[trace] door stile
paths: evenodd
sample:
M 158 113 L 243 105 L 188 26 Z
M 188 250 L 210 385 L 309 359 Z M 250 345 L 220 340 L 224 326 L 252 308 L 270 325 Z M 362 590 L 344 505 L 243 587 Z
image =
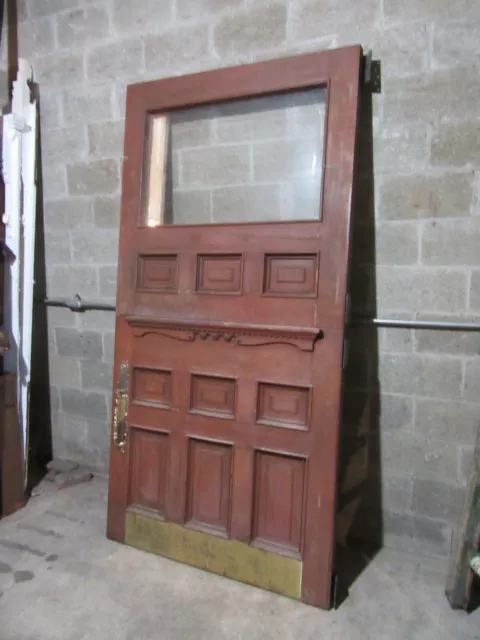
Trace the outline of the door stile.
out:
M 169 435 L 169 459 L 166 497 L 165 520 L 184 525 L 186 519 L 187 487 L 188 440 L 185 433 L 171 431 Z
M 334 565 L 335 537 L 336 495 L 339 429 L 331 426 L 339 424 L 340 414 L 340 395 L 341 374 L 338 369 L 338 362 L 342 359 L 343 341 L 343 333 L 335 330 L 329 330 L 324 342 L 318 344 L 314 356 L 313 369 L 315 373 L 313 380 L 314 388 L 323 390 L 324 394 L 314 393 L 312 412 L 312 428 L 316 437 L 309 456 L 307 487 L 307 494 L 304 552 L 304 569 L 302 587 L 302 600 L 309 604 L 323 608 L 330 608 L 331 575 Z
M 236 540 L 249 544 L 251 540 L 252 528 L 252 507 L 253 485 L 254 463 L 254 452 L 252 447 L 248 445 L 238 444 L 234 447 L 234 456 L 231 489 L 232 487 L 230 525 L 230 538 Z

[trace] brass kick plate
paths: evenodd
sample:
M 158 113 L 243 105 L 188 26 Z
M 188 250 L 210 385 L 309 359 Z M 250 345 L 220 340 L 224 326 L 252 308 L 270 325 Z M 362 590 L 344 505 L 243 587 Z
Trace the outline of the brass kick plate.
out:
M 255 548 L 241 542 L 229 540 L 185 528 L 175 523 L 165 522 L 159 518 L 127 511 L 125 542 L 130 545 L 176 561 L 218 574 L 296 599 L 301 599 L 302 561 L 275 553 Z

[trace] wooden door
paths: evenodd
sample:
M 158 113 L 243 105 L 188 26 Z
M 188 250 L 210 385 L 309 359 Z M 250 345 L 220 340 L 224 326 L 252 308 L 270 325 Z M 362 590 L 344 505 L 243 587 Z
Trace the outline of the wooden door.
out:
M 337 458 L 350 217 L 361 49 L 353 47 L 134 85 L 128 88 L 118 278 L 114 397 L 107 534 L 110 538 L 325 608 L 329 607 L 334 548 Z

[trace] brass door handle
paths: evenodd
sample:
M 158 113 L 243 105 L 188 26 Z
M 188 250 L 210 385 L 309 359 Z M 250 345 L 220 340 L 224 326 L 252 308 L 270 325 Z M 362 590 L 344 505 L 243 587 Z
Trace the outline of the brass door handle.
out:
M 121 362 L 120 369 L 115 396 L 115 403 L 113 419 L 113 437 L 114 445 L 123 453 L 126 445 L 128 432 L 128 422 L 127 422 L 129 403 L 128 374 L 128 362 Z

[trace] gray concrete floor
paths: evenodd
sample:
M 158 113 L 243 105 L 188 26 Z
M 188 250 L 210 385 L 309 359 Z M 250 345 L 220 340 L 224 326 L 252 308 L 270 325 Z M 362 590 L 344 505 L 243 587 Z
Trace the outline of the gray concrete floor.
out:
M 445 561 L 413 555 L 390 549 L 381 550 L 351 587 L 347 598 L 337 611 L 323 612 L 279 596 L 160 558 L 108 541 L 105 536 L 106 482 L 96 477 L 91 483 L 60 491 L 46 487 L 21 512 L 0 521 L 0 640 L 87 640 L 208 639 L 239 638 L 248 640 L 282 638 L 326 640 L 441 639 L 456 640 L 480 638 L 480 610 L 470 615 L 450 610 L 444 595 Z

